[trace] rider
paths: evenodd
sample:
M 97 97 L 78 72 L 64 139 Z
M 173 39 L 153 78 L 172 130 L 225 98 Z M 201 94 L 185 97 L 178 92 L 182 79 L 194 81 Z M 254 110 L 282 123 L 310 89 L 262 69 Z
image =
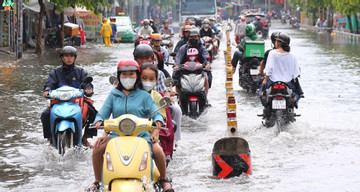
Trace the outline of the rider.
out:
M 152 28 L 153 27 L 149 27 L 150 21 L 148 19 L 144 19 L 143 25 L 139 30 L 137 34 L 139 36 L 143 35 L 147 35 L 151 36 L 154 31 Z
M 297 109 L 297 104 L 300 98 L 299 87 L 295 85 L 294 80 L 297 81 L 298 86 L 299 84 L 297 79 L 300 75 L 300 70 L 296 59 L 294 55 L 290 51 L 290 37 L 285 33 L 281 33 L 275 37 L 275 44 L 276 50 L 270 51 L 267 60 L 267 64 L 264 71 L 266 75 L 261 85 L 266 88 L 270 86 L 272 82 L 281 81 L 287 83 L 290 88 L 295 92 L 295 96 L 294 105 Z
M 117 78 L 119 82 L 117 88 L 112 90 L 96 117 L 95 121 L 94 121 L 96 128 L 100 128 L 103 121 L 109 118 L 112 113 L 113 119 L 125 114 L 132 114 L 142 118 L 147 118 L 151 115 L 152 111 L 156 111 L 157 107 L 154 101 L 146 91 L 139 89 L 140 81 L 140 77 L 139 66 L 135 60 L 123 60 L 119 62 L 117 69 Z M 166 158 L 164 153 L 158 142 L 158 137 L 160 129 L 164 124 L 162 115 L 157 111 L 151 116 L 157 127 L 150 136 L 149 131 L 143 131 L 138 134 L 138 136 L 144 138 L 149 144 L 152 149 L 153 155 L 156 165 L 160 172 L 160 178 L 159 182 L 164 190 L 168 192 L 174 191 L 171 186 L 171 182 L 166 179 Z M 100 185 L 102 174 L 103 157 L 107 143 L 113 136 L 117 137 L 115 133 L 109 133 L 105 132 L 102 136 L 97 139 L 93 152 L 93 165 L 95 177 L 95 182 L 88 187 L 87 190 L 96 190 L 100 189 Z
M 65 86 L 70 86 L 76 88 L 80 88 L 85 90 L 85 95 L 89 97 L 93 95 L 93 85 L 90 83 L 85 83 L 81 84 L 83 78 L 87 76 L 87 72 L 82 68 L 75 65 L 75 61 L 77 57 L 77 51 L 74 47 L 70 46 L 65 46 L 62 50 L 60 56 L 62 63 L 62 65 L 51 71 L 44 86 L 43 92 L 43 96 L 47 98 L 49 94 L 49 91 L 54 90 L 60 87 Z M 41 116 L 41 120 L 43 125 L 43 132 L 44 138 L 47 138 L 51 145 L 52 141 L 50 125 L 50 107 L 46 108 Z M 85 127 L 85 132 L 82 139 L 83 144 L 86 146 L 93 147 L 86 139 L 97 135 L 97 130 L 92 129 L 88 129 L 88 126 Z M 89 120 L 91 123 L 94 119 L 97 112 L 93 106 L 89 104 Z
M 163 26 L 165 26 L 159 30 L 159 33 L 162 35 L 167 34 L 171 36 L 169 37 L 173 37 L 174 33 L 174 30 L 171 28 L 169 28 L 169 22 L 170 21 L 166 20 L 163 22 Z M 174 40 L 170 39 L 170 47 L 173 47 L 174 42 L 172 41 Z
M 217 36 L 219 35 L 220 30 L 216 27 L 215 22 L 216 24 L 216 19 L 214 18 L 210 18 L 209 20 L 211 28 L 214 32 L 213 34 L 217 37 L 215 39 L 218 41 L 218 45 L 216 46 L 220 47 L 220 41 L 218 37 Z
M 159 33 L 163 35 L 164 34 L 172 35 L 171 36 L 171 38 L 174 34 L 174 32 L 172 28 L 169 28 L 169 21 L 167 20 L 166 19 L 163 23 L 163 25 L 164 27 L 160 29 Z
M 256 16 L 255 19 L 257 19 L 253 21 L 253 25 L 254 24 L 256 28 L 256 32 L 260 31 L 263 32 L 263 28 L 264 24 L 262 20 L 261 22 L 261 16 Z
M 153 33 L 151 37 L 152 45 L 153 49 L 161 53 L 165 62 L 169 62 L 169 54 L 167 49 L 161 46 L 162 40 L 162 35 L 154 33 L 154 35 Z
M 265 75 L 264 71 L 263 71 L 266 65 L 267 60 L 269 52 L 276 49 L 275 44 L 275 40 L 276 42 L 275 38 L 281 33 L 279 32 L 273 32 L 271 35 L 272 49 L 267 50 L 264 55 L 264 59 L 261 62 L 259 67 L 259 71 L 261 76 L 265 76 Z
M 200 39 L 199 31 L 195 29 L 190 32 L 189 36 L 189 40 L 187 44 L 183 45 L 179 50 L 177 54 L 177 55 L 173 69 L 174 69 L 173 78 L 174 79 L 178 81 L 177 88 L 178 93 L 180 93 L 180 87 L 181 89 L 180 80 L 180 75 L 181 75 L 179 71 L 180 67 L 180 65 L 186 63 L 187 59 L 187 50 L 190 48 L 195 48 L 197 49 L 199 54 L 197 58 L 197 60 L 205 66 L 205 72 L 204 70 L 205 80 L 205 93 L 207 94 L 209 89 L 211 86 L 212 77 L 211 70 L 210 72 L 211 67 L 207 60 L 208 56 L 209 58 L 208 52 L 204 46 L 202 46 L 199 39 Z
M 213 37 L 213 33 L 211 27 L 210 29 L 209 23 L 210 23 L 208 19 L 204 19 L 203 23 L 203 27 L 200 30 L 200 36 L 201 38 L 205 36 L 212 37 Z
M 185 29 L 185 26 L 189 25 L 191 28 L 190 23 L 190 19 L 188 18 L 186 18 L 184 27 L 181 28 L 179 32 L 179 37 L 182 38 L 183 38 L 184 34 L 183 33 Z
M 112 29 L 111 43 L 114 43 L 116 40 L 116 34 L 117 32 L 116 19 L 112 17 L 110 19 L 110 25 Z
M 243 16 L 241 16 L 240 21 L 237 25 L 235 31 L 235 40 L 237 44 L 240 44 L 241 39 L 246 36 L 246 18 Z
M 149 19 L 149 24 L 153 30 L 153 33 L 158 33 L 157 27 L 155 25 L 153 19 Z
M 244 49 L 247 41 L 251 41 L 258 40 L 258 36 L 256 34 L 255 30 L 255 26 L 252 24 L 248 24 L 246 27 L 246 35 L 241 41 L 239 45 L 237 46 L 239 50 L 236 50 L 233 55 L 232 62 L 232 72 L 234 73 L 236 69 L 238 62 L 241 61 Z M 240 65 L 242 64 L 241 62 Z
M 188 42 L 189 34 L 192 29 L 193 28 L 189 25 L 185 25 L 183 29 L 183 34 L 184 34 L 180 41 L 177 44 L 174 49 L 174 52 L 177 53 L 180 48 L 181 47 L 187 43 Z

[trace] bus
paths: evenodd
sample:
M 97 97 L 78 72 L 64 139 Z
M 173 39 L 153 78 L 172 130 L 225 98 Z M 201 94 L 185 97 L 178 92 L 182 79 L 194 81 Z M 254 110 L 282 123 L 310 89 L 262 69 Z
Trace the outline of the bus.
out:
M 212 17 L 216 19 L 217 13 L 217 7 L 216 0 L 180 0 L 180 8 L 179 15 L 180 25 L 184 25 L 184 22 L 186 18 L 193 18 L 197 16 L 198 17 L 202 20 L 206 18 L 208 19 Z

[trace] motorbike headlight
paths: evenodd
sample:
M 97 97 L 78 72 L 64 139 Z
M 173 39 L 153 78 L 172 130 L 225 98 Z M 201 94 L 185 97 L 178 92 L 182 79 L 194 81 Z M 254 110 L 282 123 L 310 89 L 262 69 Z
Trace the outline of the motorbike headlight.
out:
M 130 118 L 126 118 L 122 120 L 121 120 L 119 124 L 119 128 L 121 132 L 125 135 L 130 135 L 134 132 L 136 127 L 136 123 L 131 119 Z
M 60 91 L 58 92 L 59 96 L 59 99 L 63 101 L 66 101 L 71 99 L 72 95 L 70 91 Z

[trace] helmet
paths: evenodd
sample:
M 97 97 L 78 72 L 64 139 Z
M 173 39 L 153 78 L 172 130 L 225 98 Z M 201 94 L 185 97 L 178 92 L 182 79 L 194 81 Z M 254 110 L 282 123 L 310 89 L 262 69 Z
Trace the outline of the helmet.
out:
M 149 25 L 150 21 L 147 19 L 142 20 L 144 21 L 144 25 Z
M 150 24 L 151 23 L 154 23 L 153 19 L 149 19 Z
M 203 24 L 209 24 L 209 20 L 208 19 L 204 19 L 203 22 Z
M 139 67 L 138 63 L 134 60 L 130 59 L 128 59 L 120 61 L 117 67 L 117 71 L 118 73 L 124 71 L 139 71 Z
M 200 36 L 199 31 L 196 29 L 192 29 L 190 32 L 189 37 L 194 36 Z
M 165 19 L 163 23 L 166 24 L 164 23 L 169 23 L 169 20 L 166 19 L 166 21 Z
M 248 35 L 253 32 L 256 32 L 256 28 L 253 24 L 250 24 L 246 25 L 246 34 Z
M 112 21 L 116 21 L 117 20 L 113 17 L 111 17 L 110 20 L 110 21 L 114 22 Z
M 134 58 L 146 56 L 153 56 L 153 50 L 150 45 L 146 44 L 139 44 L 139 46 L 138 44 L 134 50 L 133 54 Z
M 275 33 L 274 31 L 271 35 L 271 40 L 273 43 L 276 39 L 275 38 L 282 32 L 277 31 Z
M 106 23 L 108 21 L 107 18 L 103 18 L 103 22 Z
M 189 31 L 189 33 L 192 29 L 193 28 L 189 25 L 185 25 L 184 28 L 183 32 L 184 30 L 184 32 Z
M 212 17 L 210 18 L 209 19 L 210 22 L 212 19 L 212 21 L 216 21 L 215 18 Z
M 241 15 L 241 20 L 244 21 L 246 20 L 246 18 L 242 16 Z
M 154 33 L 153 35 L 152 33 L 151 40 L 156 40 L 154 41 L 161 40 L 162 40 L 162 35 L 158 34 L 159 33 Z
M 195 48 L 189 48 L 187 51 L 187 56 L 194 56 L 198 55 L 198 50 Z
M 281 43 L 289 45 L 290 43 L 290 37 L 285 33 L 279 33 L 277 37 L 275 37 L 276 40 L 281 42 Z
M 77 55 L 77 51 L 76 48 L 75 48 L 72 46 L 65 46 L 62 50 L 60 54 L 60 58 L 61 57 L 65 54 L 71 54 L 75 56 L 76 59 Z
M 261 16 L 256 16 L 255 19 L 257 20 L 261 19 Z
M 140 21 L 140 25 L 143 25 L 144 23 L 144 21 Z

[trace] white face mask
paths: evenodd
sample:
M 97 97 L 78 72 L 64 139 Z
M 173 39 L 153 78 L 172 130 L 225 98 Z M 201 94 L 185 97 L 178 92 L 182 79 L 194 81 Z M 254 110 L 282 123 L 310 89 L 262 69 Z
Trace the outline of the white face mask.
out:
M 120 81 L 123 87 L 127 90 L 129 90 L 133 88 L 136 82 L 136 78 L 120 78 Z
M 156 82 L 142 81 L 142 84 L 145 91 L 150 91 L 152 88 L 153 90 L 153 88 L 156 84 Z
M 188 58 L 192 61 L 194 61 L 196 57 L 195 56 L 191 56 Z

